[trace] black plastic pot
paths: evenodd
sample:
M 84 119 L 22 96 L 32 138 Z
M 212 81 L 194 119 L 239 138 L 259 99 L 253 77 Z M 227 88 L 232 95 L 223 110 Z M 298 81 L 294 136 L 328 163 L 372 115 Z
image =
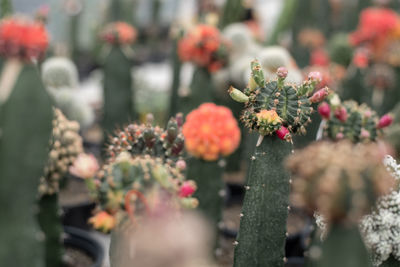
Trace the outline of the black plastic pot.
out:
M 100 243 L 96 240 L 86 231 L 72 227 L 65 226 L 64 229 L 65 235 L 64 242 L 64 246 L 73 248 L 81 251 L 88 255 L 93 261 L 93 265 L 87 267 L 101 267 L 103 263 L 104 257 L 104 251 Z
M 62 222 L 64 226 L 69 226 L 85 230 L 89 230 L 91 228 L 88 223 L 89 218 L 92 216 L 92 212 L 95 207 L 96 206 L 94 202 L 84 202 L 76 205 L 62 206 L 63 214 L 62 218 Z

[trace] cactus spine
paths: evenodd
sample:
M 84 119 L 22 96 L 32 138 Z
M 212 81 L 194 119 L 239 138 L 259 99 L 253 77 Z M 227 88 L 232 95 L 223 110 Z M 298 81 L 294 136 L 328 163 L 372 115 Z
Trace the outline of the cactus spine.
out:
M 34 204 L 36 199 L 39 179 L 43 172 L 43 168 L 47 158 L 47 147 L 50 140 L 52 115 L 51 102 L 43 86 L 36 66 L 30 63 L 23 64 L 15 59 L 8 59 L 3 67 L 3 77 L 11 65 L 17 66 L 20 70 L 14 85 L 8 85 L 12 87 L 7 99 L 3 94 L 7 86 L 2 85 L 0 89 L 2 95 L 0 103 L 0 127 L 1 131 L 0 142 L 0 191 L 2 207 L 2 213 L 5 219 L 0 221 L 1 237 L 0 262 L 7 266 L 26 266 L 39 267 L 43 266 L 43 237 L 36 224 Z
M 278 79 L 266 82 L 260 65 L 256 60 L 251 63 L 252 72 L 248 87 L 243 92 L 233 88 L 229 90 L 231 97 L 236 101 L 245 103 L 245 109 L 243 113 L 242 120 L 247 127 L 258 132 L 260 136 L 255 152 L 251 159 L 250 169 L 246 183 L 246 192 L 241 215 L 241 221 L 235 249 L 234 267 L 255 266 L 284 266 L 284 250 L 286 234 L 286 223 L 288 212 L 290 177 L 283 165 L 283 161 L 292 151 L 291 134 L 305 133 L 305 126 L 310 123 L 310 116 L 313 111 L 310 104 L 322 101 L 328 93 L 328 89 L 324 88 L 316 92 L 310 97 L 318 81 L 320 74 L 311 72 L 308 79 L 299 87 L 284 83 L 288 73 L 286 68 L 278 68 L 277 73 Z

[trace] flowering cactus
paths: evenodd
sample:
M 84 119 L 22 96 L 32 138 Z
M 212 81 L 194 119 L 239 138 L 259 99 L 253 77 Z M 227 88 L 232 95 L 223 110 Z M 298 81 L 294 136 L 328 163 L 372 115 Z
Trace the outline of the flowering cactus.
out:
M 0 79 L 2 83 L 0 91 L 0 127 L 1 131 L 0 142 L 0 182 L 3 220 L 0 229 L 1 240 L 0 249 L 0 261 L 2 265 L 13 266 L 26 266 L 39 267 L 44 266 L 43 235 L 36 224 L 35 204 L 39 179 L 43 173 L 43 169 L 48 156 L 48 148 L 52 126 L 52 114 L 51 101 L 44 88 L 36 67 L 32 62 L 44 54 L 47 47 L 47 35 L 43 26 L 21 17 L 10 17 L 0 21 L 0 54 L 2 65 Z
M 109 140 L 109 144 L 106 152 L 110 159 L 110 161 L 114 160 L 115 156 L 124 151 L 131 153 L 133 155 L 149 155 L 153 157 L 161 158 L 170 163 L 178 161 L 182 155 L 184 147 L 184 137 L 181 132 L 182 122 L 183 119 L 181 114 L 179 114 L 174 118 L 170 119 L 165 130 L 157 126 L 152 126 L 150 122 L 143 124 L 130 124 L 122 130 L 117 132 L 115 136 L 110 136 Z
M 0 56 L 9 58 L 11 57 L 20 59 L 26 61 L 36 60 L 43 57 L 48 46 L 48 36 L 43 24 L 39 22 L 35 22 L 23 17 L 11 17 L 2 20 L 0 24 Z
M 38 200 L 39 211 L 38 218 L 39 224 L 45 236 L 45 242 L 46 266 L 61 266 L 63 250 L 62 237 L 63 230 L 62 228 L 58 200 L 59 184 L 67 172 L 69 167 L 74 161 L 78 155 L 83 150 L 82 143 L 82 139 L 79 135 L 79 124 L 74 121 L 68 121 L 64 116 L 61 111 L 57 109 L 53 109 L 54 111 L 53 128 L 49 155 L 47 163 L 44 169 L 44 173 L 40 180 L 39 189 L 39 202 Z
M 113 130 L 117 127 L 127 123 L 131 120 L 135 119 L 135 114 L 133 106 L 134 100 L 134 94 L 131 69 L 132 65 L 132 52 L 130 46 L 136 37 L 136 30 L 130 25 L 120 22 L 116 22 L 107 26 L 100 36 L 105 43 L 104 48 L 104 80 L 103 84 L 104 90 L 104 104 L 103 127 L 106 134 L 111 134 Z
M 184 97 L 180 100 L 181 106 L 179 106 L 178 110 L 182 111 L 185 115 L 203 103 L 208 102 L 213 102 L 215 99 L 215 87 L 212 80 L 211 73 L 216 72 L 224 66 L 227 60 L 227 43 L 222 37 L 218 29 L 212 26 L 204 25 L 198 25 L 178 41 L 178 53 L 179 57 L 182 62 L 192 62 L 196 67 L 190 86 L 190 94 Z
M 354 267 L 371 266 L 368 254 L 361 238 L 357 225 L 362 216 L 369 212 L 379 197 L 388 193 L 395 183 L 393 178 L 382 163 L 384 153 L 379 145 L 374 144 L 355 146 L 349 140 L 336 143 L 323 142 L 312 145 L 293 155 L 288 159 L 287 166 L 296 178 L 293 182 L 293 193 L 290 201 L 295 205 L 304 208 L 312 214 L 316 211 L 322 215 L 327 222 L 329 227 L 327 235 L 321 247 L 316 243 L 310 247 L 310 257 L 316 266 L 339 266 Z
M 220 157 L 224 157 L 230 155 L 239 146 L 241 135 L 237 122 L 228 108 L 210 103 L 205 103 L 187 115 L 186 121 L 182 128 L 182 132 L 185 138 L 185 149 L 195 158 L 189 159 L 187 173 L 188 179 L 194 179 L 198 186 L 198 190 L 195 195 L 200 201 L 199 207 L 212 222 L 215 226 L 215 230 L 217 235 L 217 226 L 220 222 L 222 218 L 222 212 L 224 184 L 222 178 L 222 174 L 224 169 L 219 161 Z
M 245 103 L 242 119 L 246 127 L 260 134 L 255 152 L 251 159 L 250 169 L 246 183 L 246 192 L 241 217 L 239 233 L 236 241 L 234 267 L 255 266 L 283 266 L 285 260 L 284 255 L 284 249 L 286 234 L 286 222 L 288 214 L 290 175 L 285 171 L 282 163 L 285 157 L 291 153 L 292 149 L 291 141 L 293 135 L 305 133 L 305 128 L 310 121 L 310 116 L 313 111 L 312 104 L 322 100 L 328 93 L 328 89 L 324 88 L 314 93 L 319 77 L 317 73 L 310 74 L 309 78 L 299 86 L 284 83 L 287 75 L 286 70 L 279 68 L 277 80 L 265 81 L 261 67 L 256 60 L 251 63 L 252 72 L 248 87 L 243 92 L 237 89 L 230 88 L 229 93 L 234 100 Z
M 335 94 L 331 94 L 324 103 L 319 104 L 318 111 L 325 122 L 323 129 L 323 136 L 332 140 L 339 140 L 345 138 L 350 140 L 353 142 L 362 142 L 375 141 L 381 131 L 380 129 L 384 128 L 390 125 L 392 121 L 392 117 L 388 114 L 379 119 L 375 111 L 374 111 L 365 104 L 359 105 L 353 101 L 346 101 L 341 103 L 340 98 Z

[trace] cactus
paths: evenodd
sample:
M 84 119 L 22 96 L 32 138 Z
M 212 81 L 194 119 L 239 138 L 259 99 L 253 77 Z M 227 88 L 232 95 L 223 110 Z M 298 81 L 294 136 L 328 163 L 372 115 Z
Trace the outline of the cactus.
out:
M 179 61 L 178 49 L 178 45 L 179 41 L 182 36 L 182 32 L 180 31 L 174 39 L 173 47 L 173 51 L 171 57 L 172 67 L 173 71 L 173 75 L 171 88 L 169 106 L 169 115 L 170 117 L 177 113 L 178 111 L 178 101 L 179 97 L 178 95 L 178 91 L 180 84 L 181 67 L 182 65 L 180 59 Z
M 395 181 L 382 162 L 384 151 L 379 145 L 373 143 L 355 147 L 350 141 L 342 141 L 337 143 L 322 142 L 311 145 L 288 159 L 287 166 L 296 178 L 293 182 L 293 192 L 291 199 L 293 204 L 305 209 L 310 213 L 318 212 L 323 215 L 328 225 L 328 234 L 321 244 L 312 244 L 309 251 L 310 257 L 310 266 L 345 266 L 352 267 L 371 266 L 368 253 L 363 243 L 358 227 L 358 223 L 362 216 L 369 212 L 379 197 L 388 193 L 395 184 Z
M 184 149 L 184 137 L 181 132 L 182 122 L 183 119 L 181 114 L 179 114 L 174 118 L 170 119 L 165 130 L 157 126 L 155 127 L 151 125 L 153 119 L 151 115 L 148 115 L 148 120 L 146 124 L 130 124 L 122 130 L 116 132 L 115 136 L 110 136 L 109 140 L 109 144 L 106 152 L 109 158 L 108 160 L 111 161 L 115 160 L 115 157 L 122 152 L 129 152 L 132 156 L 149 155 L 152 157 L 161 158 L 165 162 L 172 164 L 180 160 Z
M 260 135 L 255 152 L 251 159 L 250 169 L 246 183 L 246 192 L 242 210 L 240 226 L 236 242 L 234 263 L 234 267 L 249 266 L 284 266 L 284 249 L 286 234 L 286 222 L 288 214 L 289 189 L 290 177 L 283 167 L 283 160 L 292 150 L 291 144 L 292 134 L 305 133 L 305 128 L 310 121 L 310 116 L 313 111 L 310 104 L 322 101 L 328 93 L 328 89 L 324 88 L 316 92 L 310 97 L 320 79 L 320 73 L 310 73 L 308 80 L 297 86 L 284 83 L 289 71 L 285 68 L 277 68 L 277 80 L 265 81 L 261 66 L 257 61 L 252 61 L 251 66 L 252 72 L 248 87 L 243 92 L 231 87 L 229 91 L 232 98 L 236 101 L 245 103 L 242 119 L 246 127 L 259 133 Z
M 242 21 L 245 17 L 245 12 L 246 10 L 244 4 L 242 0 L 227 0 L 225 4 L 222 17 L 220 23 L 220 28 L 224 28 L 230 24 Z
M 133 107 L 133 99 L 134 93 L 133 88 L 131 68 L 132 67 L 131 56 L 129 52 L 129 45 L 136 39 L 136 30 L 128 24 L 119 22 L 110 24 L 106 27 L 102 34 L 102 38 L 107 42 L 105 49 L 109 49 L 104 61 L 104 105 L 103 128 L 106 134 L 111 134 L 113 130 L 117 127 L 127 123 L 131 120 L 135 119 L 135 113 Z
M 0 8 L 1 12 L 0 14 L 0 18 L 3 18 L 7 16 L 12 14 L 13 10 L 12 0 L 1 0 L 1 4 Z
M 58 194 L 61 180 L 67 172 L 69 167 L 74 161 L 78 154 L 83 151 L 82 140 L 78 133 L 79 127 L 78 123 L 68 121 L 59 109 L 54 109 L 53 130 L 48 161 L 44 169 L 44 175 L 41 177 L 39 187 L 39 196 L 38 207 L 39 205 L 38 221 L 41 228 L 45 235 L 45 258 L 46 266 L 51 267 L 62 266 L 62 260 L 63 250 L 62 237 L 63 229 L 61 223 L 60 213 L 58 201 Z
M 44 61 L 42 65 L 42 79 L 46 87 L 54 88 L 58 89 L 59 88 L 70 88 L 74 89 L 78 87 L 78 71 L 75 65 L 70 59 L 62 57 L 53 57 Z
M 196 186 L 192 181 L 185 181 L 178 167 L 173 167 L 164 162 L 159 158 L 152 158 L 148 155 L 132 157 L 131 153 L 123 152 L 117 156 L 113 162 L 105 166 L 97 178 L 94 184 L 98 185 L 94 192 L 97 196 L 99 203 L 99 207 L 102 212 L 94 216 L 90 221 L 95 227 L 105 230 L 109 230 L 113 229 L 110 251 L 111 266 L 115 267 L 122 266 L 120 261 L 125 257 L 122 256 L 131 250 L 130 246 L 124 246 L 119 242 L 126 227 L 135 226 L 145 214 L 161 212 L 165 209 L 185 207 L 190 208 L 197 206 L 197 200 L 191 197 L 195 190 Z
M 216 27 L 205 25 L 199 25 L 186 34 L 178 43 L 178 54 L 181 61 L 186 62 L 191 62 L 196 65 L 196 69 L 193 75 L 189 95 L 181 98 L 180 103 L 179 110 L 185 114 L 189 113 L 192 109 L 196 108 L 202 103 L 215 101 L 215 87 L 212 78 L 212 73 L 218 70 L 226 64 L 227 58 L 227 44 Z
M 222 218 L 223 199 L 225 187 L 222 178 L 224 168 L 223 161 L 219 158 L 232 154 L 239 146 L 241 135 L 237 122 L 228 108 L 210 103 L 205 103 L 187 115 L 186 121 L 183 127 L 182 131 L 185 138 L 185 146 L 187 150 L 193 157 L 188 162 L 187 178 L 195 181 L 198 185 L 198 189 L 195 195 L 199 200 L 199 208 L 213 225 L 216 237 L 218 233 L 218 227 L 221 222 Z
M 0 173 L 0 189 L 2 212 L 5 219 L 0 222 L 1 235 L 0 254 L 0 263 L 7 266 L 23 266 L 42 267 L 44 259 L 43 254 L 43 235 L 39 230 L 35 218 L 35 203 L 39 178 L 42 174 L 47 157 L 47 148 L 50 137 L 52 116 L 51 101 L 44 88 L 38 70 L 31 60 L 39 60 L 47 48 L 47 34 L 41 24 L 37 24 L 27 19 L 10 17 L 0 22 L 0 53 L 3 62 L 0 80 Z M 19 38 L 23 29 L 27 38 Z
M 331 94 L 327 99 L 327 101 L 320 104 L 318 108 L 318 111 L 325 122 L 323 128 L 323 137 L 333 140 L 339 140 L 345 138 L 351 140 L 353 143 L 375 141 L 382 133 L 382 129 L 388 126 L 392 123 L 393 118 L 389 115 L 383 116 L 380 120 L 375 112 L 365 104 L 359 105 L 354 101 L 344 101 L 342 104 L 337 94 Z

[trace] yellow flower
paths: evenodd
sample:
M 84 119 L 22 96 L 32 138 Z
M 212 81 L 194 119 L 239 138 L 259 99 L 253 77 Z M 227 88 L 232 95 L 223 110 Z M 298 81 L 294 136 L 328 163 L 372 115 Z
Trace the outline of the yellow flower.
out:
M 104 232 L 108 232 L 115 227 L 116 220 L 115 217 L 104 211 L 101 211 L 94 216 L 89 219 L 89 223 L 92 224 L 95 229 L 100 230 Z
M 282 122 L 282 120 L 276 112 L 275 110 L 264 110 L 266 109 L 262 110 L 258 113 L 256 115 L 259 121 L 260 122 L 264 124 L 271 124 L 275 125 Z

